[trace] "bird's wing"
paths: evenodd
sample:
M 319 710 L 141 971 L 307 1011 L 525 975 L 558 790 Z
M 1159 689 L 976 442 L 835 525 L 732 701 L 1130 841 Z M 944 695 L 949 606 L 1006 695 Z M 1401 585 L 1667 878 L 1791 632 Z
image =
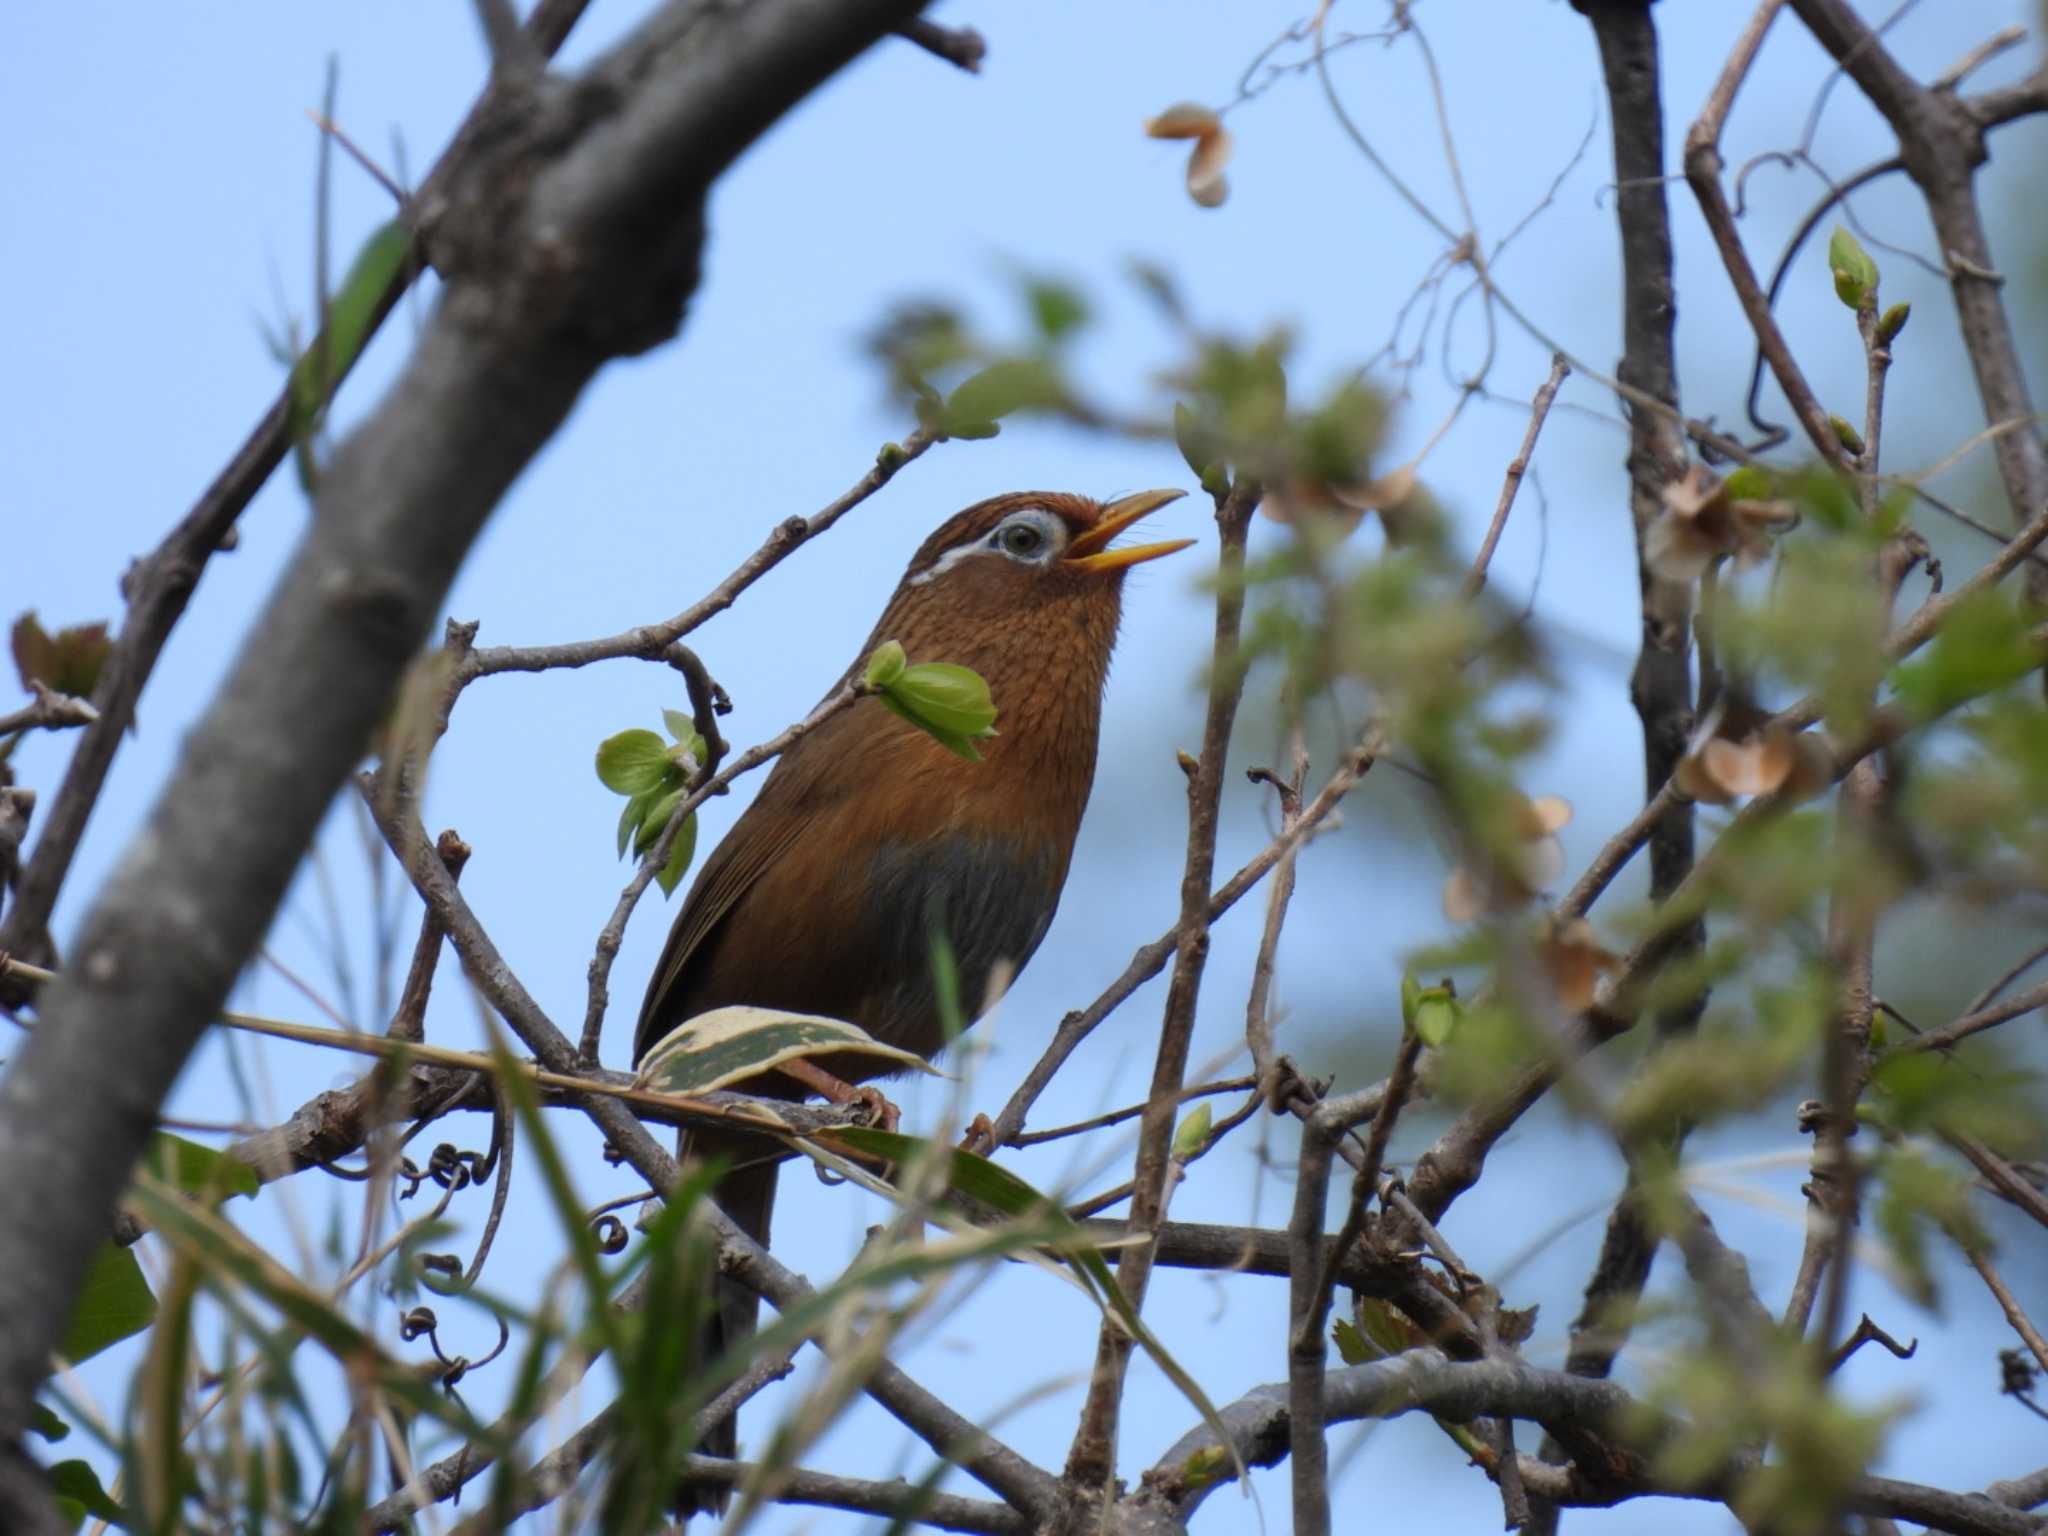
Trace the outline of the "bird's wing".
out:
M 651 980 L 636 1028 L 635 1061 L 681 1018 L 668 1016 L 670 999 L 674 996 L 693 955 L 767 868 L 797 842 L 812 816 L 786 809 L 779 814 L 761 815 L 751 811 L 720 843 L 703 868 L 669 934 Z
M 842 711 L 795 744 L 775 766 L 757 798 L 707 859 L 677 916 L 652 977 L 636 1026 L 635 1061 L 666 1031 L 682 1021 L 673 1005 L 693 957 L 766 871 L 772 868 L 821 818 L 829 818 L 836 804 L 855 790 L 847 769 L 847 738 L 891 731 L 903 723 L 876 708 Z

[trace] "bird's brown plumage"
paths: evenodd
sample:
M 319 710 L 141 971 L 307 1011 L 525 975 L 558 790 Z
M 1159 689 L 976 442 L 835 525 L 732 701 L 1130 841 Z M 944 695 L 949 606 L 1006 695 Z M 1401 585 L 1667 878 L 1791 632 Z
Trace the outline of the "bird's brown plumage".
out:
M 734 1003 L 827 1015 L 853 1022 L 878 1039 L 930 1056 L 945 1044 L 931 981 L 932 938 L 942 936 L 957 960 L 962 1005 L 979 1015 L 992 984 L 1028 961 L 1053 918 L 1093 779 L 1103 685 L 1119 622 L 1123 569 L 1052 554 L 1038 565 L 980 546 L 1014 518 L 1051 513 L 1063 544 L 1105 525 L 1102 503 L 1061 493 L 1019 493 L 982 502 L 950 518 L 922 545 L 843 683 L 884 640 L 898 640 L 912 661 L 945 661 L 972 668 L 986 679 L 999 712 L 996 736 L 978 743 L 984 761 L 967 762 L 876 701 L 865 700 L 825 721 L 782 756 L 755 800 L 699 870 L 651 980 L 636 1029 L 635 1059 L 684 1020 Z M 776 1165 L 765 1146 L 692 1132 L 683 1139 L 684 1156 L 733 1159 L 715 1194 L 722 1209 L 759 1241 L 766 1242 Z M 722 1281 L 719 1325 L 701 1346 L 715 1351 L 750 1329 L 757 1304 L 751 1293 Z M 836 1057 L 821 1065 L 852 1081 L 875 1070 L 870 1060 Z M 752 1092 L 801 1094 L 795 1084 L 771 1075 L 746 1085 Z M 706 1440 L 710 1454 L 733 1454 L 730 1421 Z

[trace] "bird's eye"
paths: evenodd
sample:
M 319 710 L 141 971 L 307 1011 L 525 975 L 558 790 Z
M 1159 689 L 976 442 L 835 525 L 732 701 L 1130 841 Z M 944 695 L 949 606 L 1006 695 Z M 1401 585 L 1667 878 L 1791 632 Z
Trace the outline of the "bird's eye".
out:
M 1045 536 L 1044 531 L 1032 524 L 1020 522 L 1007 525 L 997 531 L 998 546 L 1004 552 L 1014 557 L 1029 558 L 1037 555 L 1044 548 Z

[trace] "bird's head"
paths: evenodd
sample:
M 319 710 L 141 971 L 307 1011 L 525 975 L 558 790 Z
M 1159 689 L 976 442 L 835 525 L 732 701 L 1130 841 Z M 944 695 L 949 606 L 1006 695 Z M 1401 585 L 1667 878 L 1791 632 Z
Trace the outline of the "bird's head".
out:
M 1188 547 L 1194 540 L 1183 539 L 1111 548 L 1112 540 L 1141 519 L 1185 494 L 1177 490 L 1150 490 L 1104 503 L 1071 493 L 1019 492 L 981 501 L 950 518 L 928 538 L 914 556 L 890 606 L 890 615 L 920 638 L 943 639 L 948 630 L 970 631 L 984 626 L 1053 621 L 1052 615 L 1093 609 L 1108 615 L 1112 636 L 1123 578 L 1130 568 Z

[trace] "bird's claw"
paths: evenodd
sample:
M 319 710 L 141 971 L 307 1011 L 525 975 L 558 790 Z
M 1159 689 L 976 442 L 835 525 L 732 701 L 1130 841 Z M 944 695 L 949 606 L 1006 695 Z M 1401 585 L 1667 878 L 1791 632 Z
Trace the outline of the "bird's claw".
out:
M 860 1109 L 864 1124 L 892 1132 L 896 1131 L 901 1112 L 875 1087 L 850 1084 L 810 1062 L 799 1059 L 780 1063 L 776 1069 L 835 1105 Z

